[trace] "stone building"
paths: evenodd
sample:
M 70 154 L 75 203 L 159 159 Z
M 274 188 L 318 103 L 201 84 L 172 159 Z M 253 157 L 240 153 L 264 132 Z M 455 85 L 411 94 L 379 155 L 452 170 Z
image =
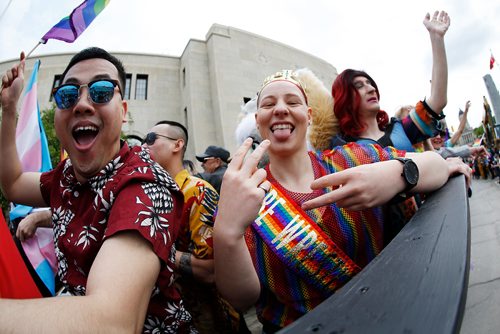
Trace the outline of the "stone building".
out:
M 194 159 L 194 154 L 203 152 L 207 146 L 212 144 L 226 147 L 229 151 L 234 151 L 236 144 L 234 132 L 239 120 L 239 113 L 244 102 L 254 96 L 266 76 L 282 69 L 296 69 L 306 67 L 312 70 L 325 84 L 328 89 L 338 73 L 336 68 L 324 60 L 292 47 L 267 38 L 231 27 L 215 24 L 209 29 L 205 40 L 190 39 L 180 57 L 154 54 L 111 52 L 122 60 L 127 72 L 127 82 L 124 94 L 129 103 L 129 122 L 123 126 L 124 134 L 142 137 L 157 121 L 165 119 L 174 120 L 186 125 L 190 138 L 187 151 L 187 158 Z M 53 87 L 59 85 L 60 76 L 74 53 L 44 55 L 37 57 L 41 62 L 38 80 L 38 99 L 41 110 L 51 107 L 53 103 L 50 94 Z M 0 62 L 1 73 L 12 66 L 17 60 Z M 28 77 L 35 59 L 28 59 L 26 69 Z
M 473 129 L 470 125 L 468 121 L 469 120 L 466 120 L 466 124 L 464 129 L 458 141 L 457 145 L 461 146 L 462 145 L 471 145 L 474 143 L 475 137 L 474 132 L 473 134 Z M 464 113 L 465 112 L 460 109 L 458 115 L 459 121 L 461 122 L 464 114 Z

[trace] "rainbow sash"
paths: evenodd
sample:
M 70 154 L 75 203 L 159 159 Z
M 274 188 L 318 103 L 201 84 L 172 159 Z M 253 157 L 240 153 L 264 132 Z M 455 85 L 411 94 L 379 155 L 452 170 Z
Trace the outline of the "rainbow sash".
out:
M 286 194 L 272 186 L 265 198 L 258 217 L 252 224 L 253 227 L 265 242 L 286 266 L 295 272 L 306 281 L 321 289 L 333 292 L 359 272 L 361 268 L 353 262 L 299 206 L 287 198 Z

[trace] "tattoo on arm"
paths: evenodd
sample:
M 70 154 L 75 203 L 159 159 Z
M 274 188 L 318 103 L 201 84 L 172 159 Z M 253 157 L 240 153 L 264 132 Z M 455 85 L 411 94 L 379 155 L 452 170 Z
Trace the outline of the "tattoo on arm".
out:
M 191 254 L 189 253 L 184 252 L 181 256 L 179 262 L 179 272 L 183 275 L 185 275 L 192 278 L 193 274 L 191 263 Z

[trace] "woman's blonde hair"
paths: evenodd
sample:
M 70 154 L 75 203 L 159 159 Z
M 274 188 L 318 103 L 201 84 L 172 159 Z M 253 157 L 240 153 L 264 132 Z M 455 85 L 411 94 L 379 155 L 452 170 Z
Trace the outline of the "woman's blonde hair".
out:
M 308 132 L 308 138 L 312 147 L 317 150 L 324 150 L 328 149 L 331 138 L 339 132 L 339 124 L 337 119 L 333 113 L 333 99 L 329 91 L 321 80 L 310 70 L 306 68 L 296 70 L 298 79 L 305 87 L 309 106 L 312 110 L 312 122 Z

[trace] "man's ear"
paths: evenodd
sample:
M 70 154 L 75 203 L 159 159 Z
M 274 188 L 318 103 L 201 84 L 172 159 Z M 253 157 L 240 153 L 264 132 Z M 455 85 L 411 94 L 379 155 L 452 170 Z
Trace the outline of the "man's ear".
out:
M 126 117 L 128 109 L 128 105 L 127 101 L 122 101 L 122 111 L 121 109 L 122 115 L 122 123 L 127 123 L 127 119 Z
M 185 143 L 183 139 L 178 139 L 175 144 L 174 151 L 177 152 L 183 150 Z

